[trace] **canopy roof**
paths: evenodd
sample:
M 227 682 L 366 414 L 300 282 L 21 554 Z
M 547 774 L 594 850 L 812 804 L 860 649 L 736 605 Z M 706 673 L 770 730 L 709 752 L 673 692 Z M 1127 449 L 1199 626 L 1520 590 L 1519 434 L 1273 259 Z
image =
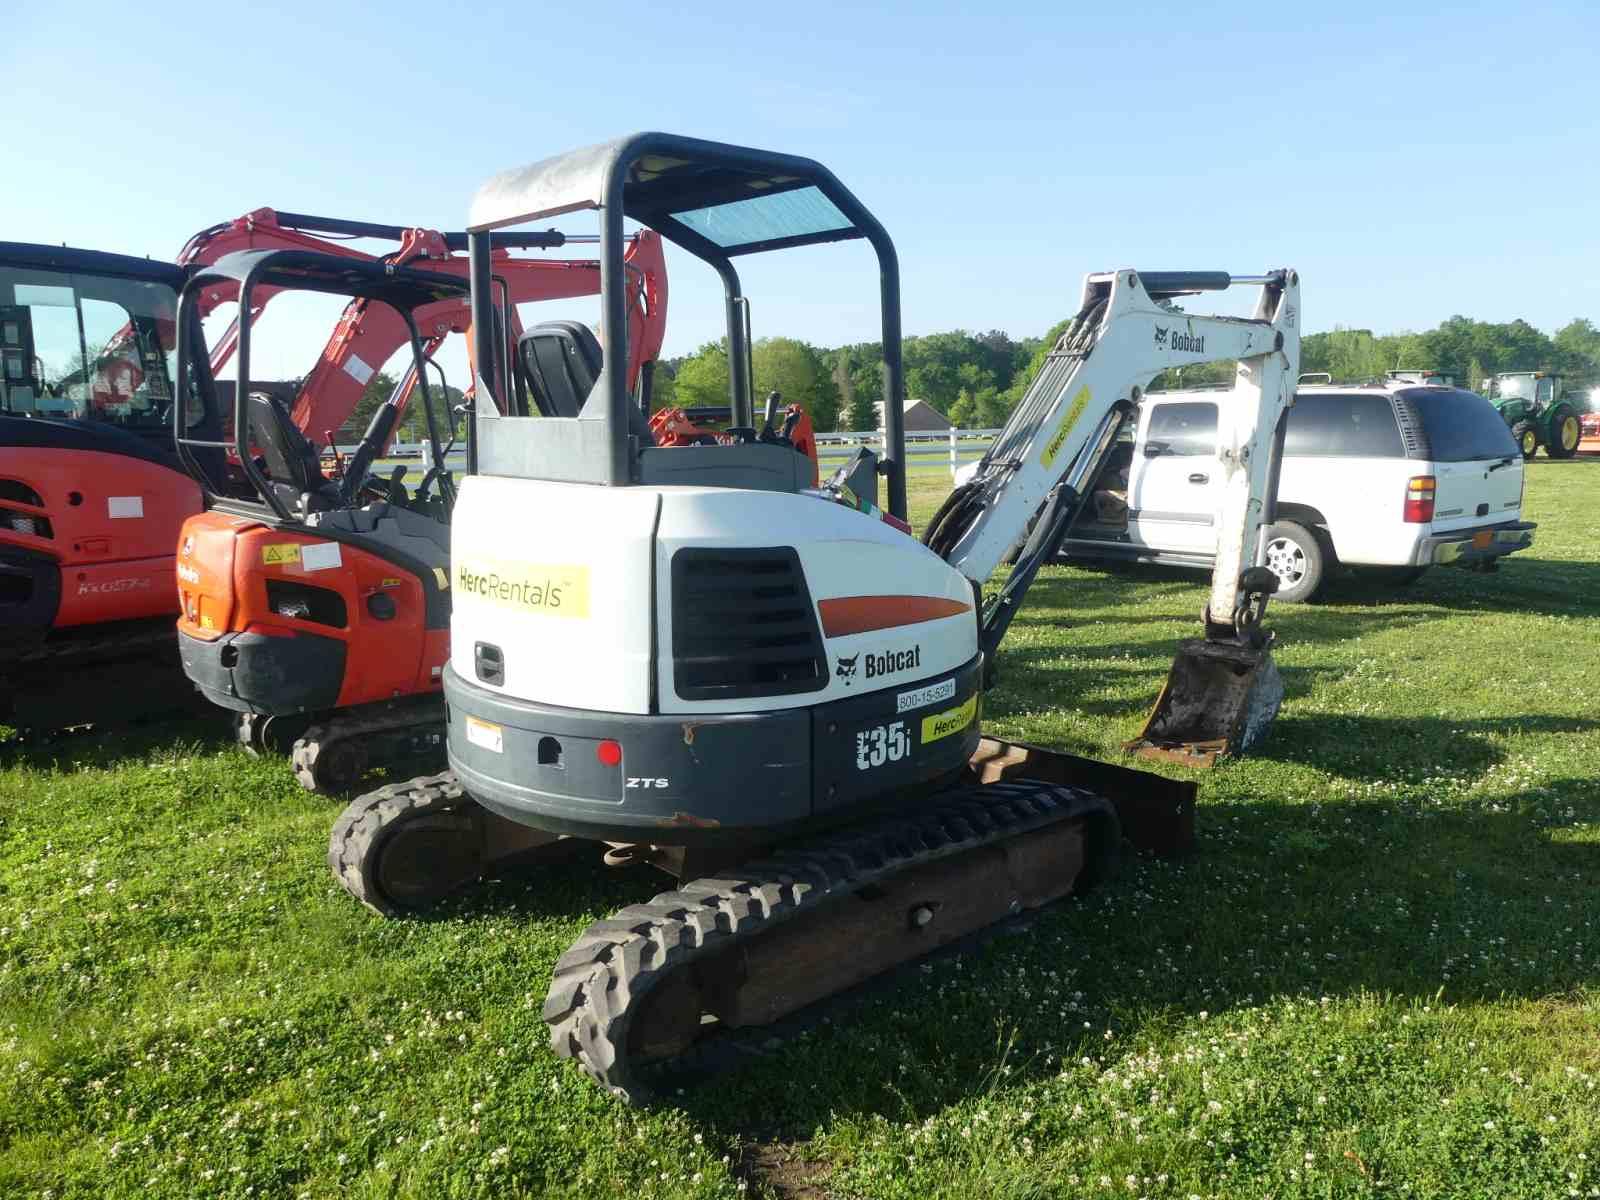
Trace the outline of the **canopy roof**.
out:
M 646 225 L 703 257 L 733 256 L 786 247 L 870 236 L 877 222 L 824 166 L 811 159 L 661 133 L 640 133 L 580 149 L 499 174 L 483 185 L 472 203 L 468 226 L 476 232 L 606 205 L 608 189 L 619 185 L 623 214 Z

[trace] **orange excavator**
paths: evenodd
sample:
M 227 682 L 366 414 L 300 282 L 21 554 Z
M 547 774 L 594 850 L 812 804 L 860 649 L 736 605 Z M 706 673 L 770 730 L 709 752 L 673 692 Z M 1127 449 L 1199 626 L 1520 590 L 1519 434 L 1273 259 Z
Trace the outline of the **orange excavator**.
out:
M 80 249 L 0 242 L 0 724 L 38 731 L 163 714 L 195 699 L 174 649 L 173 553 L 183 521 L 203 508 L 202 492 L 176 455 L 172 441 L 177 294 L 187 277 L 233 252 L 256 249 L 300 249 L 368 263 L 377 257 L 335 239 L 371 238 L 399 243 L 384 263 L 417 262 L 465 278 L 462 235 L 262 210 L 195 234 L 174 264 Z M 372 374 L 408 339 L 384 311 L 354 302 L 344 310 L 316 367 L 299 385 L 274 385 L 292 398 L 292 420 L 302 433 L 337 429 L 352 416 Z M 599 273 L 591 261 L 513 258 L 508 249 L 555 248 L 568 239 L 546 231 L 508 242 L 493 267 L 504 292 L 529 301 L 597 293 Z M 231 406 L 192 386 L 183 404 L 190 434 L 220 442 L 226 435 Z M 425 315 L 424 346 L 429 356 L 451 332 L 465 329 L 465 304 Z M 637 255 L 641 285 L 665 311 L 665 272 L 658 243 Z M 238 347 L 238 317 L 206 356 L 211 380 Z M 225 280 L 198 299 L 202 318 L 238 295 Z M 410 371 L 385 407 L 399 419 L 417 383 Z M 239 463 L 203 450 L 211 467 L 241 486 Z M 253 295 L 251 317 L 259 317 L 275 291 L 265 288 Z M 241 722 L 247 742 L 257 732 Z
M 238 371 L 231 439 L 213 440 L 188 424 L 187 409 L 175 413 L 176 446 L 206 499 L 206 510 L 183 523 L 176 565 L 180 603 L 179 642 L 184 671 L 206 698 L 236 713 L 240 740 L 253 749 L 289 750 L 298 780 L 311 791 L 343 792 L 374 764 L 443 751 L 444 711 L 440 682 L 449 642 L 449 523 L 455 481 L 448 464 L 455 420 L 435 399 L 424 370 L 441 337 L 468 329 L 465 272 L 446 273 L 433 260 L 414 267 L 352 261 L 317 253 L 266 251 L 230 255 L 190 277 L 178 309 L 178 386 L 221 408 L 224 399 L 192 341 L 206 302 L 223 292 L 238 297 Z M 291 289 L 347 296 L 364 329 L 390 330 L 413 347 L 407 378 L 422 399 L 430 467 L 412 491 L 400 467 L 385 476 L 375 469 L 399 419 L 399 394 L 379 408 L 336 479 L 328 478 L 296 407 L 251 382 L 249 343 L 261 296 Z M 499 326 L 519 364 L 514 405 L 558 416 L 565 383 L 593 366 L 584 352 L 594 337 L 576 321 L 552 321 L 522 332 L 515 305 L 548 295 L 549 281 L 497 253 L 490 263 Z M 664 333 L 666 290 L 660 238 L 643 230 L 627 249 L 629 350 L 627 386 L 646 408 L 652 367 Z M 321 362 L 347 374 L 362 345 L 335 336 Z

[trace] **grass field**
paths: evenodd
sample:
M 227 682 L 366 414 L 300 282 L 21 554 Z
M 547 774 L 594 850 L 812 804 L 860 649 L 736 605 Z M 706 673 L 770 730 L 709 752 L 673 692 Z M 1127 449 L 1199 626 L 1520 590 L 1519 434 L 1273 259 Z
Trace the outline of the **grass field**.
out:
M 1183 863 L 1137 862 L 1099 893 L 1050 908 L 1025 930 L 921 971 L 752 1066 L 650 1111 L 622 1109 L 548 1052 L 539 1010 L 551 963 L 585 923 L 658 888 L 655 876 L 574 865 L 491 884 L 432 919 L 385 924 L 355 906 L 330 878 L 323 853 L 338 804 L 301 793 L 284 764 L 245 758 L 214 721 L 114 738 L 0 745 L 0 1195 L 304 1197 L 737 1196 L 987 1197 L 1594 1197 L 1600 1186 L 1600 461 L 1531 466 L 1525 515 L 1541 523 L 1536 545 L 1492 577 L 1437 572 L 1392 595 L 1345 585 L 1323 605 L 1273 610 L 1289 700 L 1262 752 L 1200 777 L 1199 852 Z M 1194 632 L 1204 589 L 1198 574 L 1050 568 L 1014 628 L 986 714 L 996 732 L 1106 757 L 1139 726 L 1180 637 Z M 948 477 L 916 480 L 916 511 L 926 516 Z

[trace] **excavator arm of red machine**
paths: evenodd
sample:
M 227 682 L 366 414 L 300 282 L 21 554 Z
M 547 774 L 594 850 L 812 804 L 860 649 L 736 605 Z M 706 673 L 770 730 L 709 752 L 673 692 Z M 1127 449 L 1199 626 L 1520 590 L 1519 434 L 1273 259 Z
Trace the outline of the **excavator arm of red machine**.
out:
M 370 261 L 380 256 L 397 265 L 411 263 L 436 273 L 468 278 L 468 260 L 459 251 L 465 236 L 430 230 L 304 216 L 263 208 L 195 234 L 178 255 L 179 266 L 200 267 L 241 250 L 304 249 Z M 351 418 L 369 380 L 410 338 L 403 316 L 384 304 L 358 298 L 346 306 L 316 364 L 301 385 L 292 413 L 295 425 L 310 437 L 340 428 Z M 668 287 L 662 241 L 654 231 L 640 229 L 624 254 L 630 280 L 628 386 L 634 388 L 645 363 L 658 358 L 665 332 Z M 513 256 L 509 247 L 494 252 L 494 274 L 505 283 L 514 339 L 521 333 L 516 304 L 597 295 L 601 287 L 597 260 L 537 259 Z M 471 313 L 466 301 L 449 300 L 418 309 L 414 315 L 429 358 L 450 333 L 467 333 Z M 211 368 L 216 372 L 230 359 L 237 345 L 237 317 L 211 350 Z M 366 253 L 337 239 L 358 237 L 396 240 L 399 249 L 386 257 Z M 220 282 L 201 297 L 202 316 L 237 298 L 236 286 Z M 572 239 L 554 231 L 518 237 L 516 248 L 557 247 Z M 409 370 L 397 387 L 396 405 L 401 418 L 415 388 L 415 373 Z M 256 319 L 279 289 L 261 287 L 254 290 L 251 319 Z

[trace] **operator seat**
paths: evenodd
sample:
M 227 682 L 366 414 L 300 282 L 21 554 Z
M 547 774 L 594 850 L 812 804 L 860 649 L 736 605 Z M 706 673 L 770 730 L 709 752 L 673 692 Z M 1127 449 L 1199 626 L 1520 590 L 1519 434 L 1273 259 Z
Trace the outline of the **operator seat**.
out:
M 541 323 L 528 330 L 520 339 L 519 352 L 535 403 L 542 416 L 577 417 L 602 371 L 603 357 L 602 350 L 593 332 L 580 321 L 560 320 Z
M 247 411 L 252 444 L 259 446 L 266 463 L 270 486 L 287 508 L 299 514 L 336 508 L 342 503 L 338 487 L 322 475 L 318 450 L 294 424 L 286 404 L 280 397 L 265 391 L 252 391 L 247 398 Z

